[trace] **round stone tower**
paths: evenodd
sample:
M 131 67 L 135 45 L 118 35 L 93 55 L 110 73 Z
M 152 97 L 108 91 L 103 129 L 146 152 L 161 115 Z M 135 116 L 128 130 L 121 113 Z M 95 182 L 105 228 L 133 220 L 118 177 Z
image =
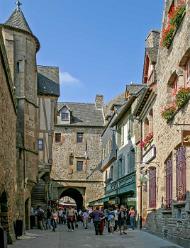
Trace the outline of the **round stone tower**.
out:
M 16 184 L 15 191 L 16 189 L 15 215 L 15 219 L 20 219 L 23 221 L 24 229 L 28 229 L 30 226 L 30 217 L 31 195 L 32 189 L 36 183 L 38 172 L 38 154 L 37 149 L 38 129 L 37 108 L 38 110 L 37 101 L 37 75 L 36 54 L 40 47 L 40 44 L 38 40 L 32 32 L 28 24 L 20 7 L 21 3 L 17 0 L 17 6 L 7 21 L 2 26 L 2 32 L 12 78 L 15 86 L 15 91 L 17 102 L 17 167 Z

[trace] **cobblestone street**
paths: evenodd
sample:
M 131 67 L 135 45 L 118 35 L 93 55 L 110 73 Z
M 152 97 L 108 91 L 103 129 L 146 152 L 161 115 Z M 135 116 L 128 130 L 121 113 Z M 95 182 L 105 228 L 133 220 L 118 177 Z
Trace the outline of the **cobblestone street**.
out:
M 132 248 L 174 248 L 181 247 L 174 244 L 142 231 L 134 230 L 136 231 L 128 230 L 128 235 L 119 235 L 119 233 L 109 234 L 106 229 L 103 236 L 95 236 L 92 224 L 88 230 L 84 230 L 81 226 L 73 232 L 68 232 L 65 226 L 59 226 L 55 233 L 51 231 L 47 231 L 31 230 L 24 236 L 13 245 L 7 246 L 10 248 L 56 248 L 91 248 L 125 248 L 123 247 Z

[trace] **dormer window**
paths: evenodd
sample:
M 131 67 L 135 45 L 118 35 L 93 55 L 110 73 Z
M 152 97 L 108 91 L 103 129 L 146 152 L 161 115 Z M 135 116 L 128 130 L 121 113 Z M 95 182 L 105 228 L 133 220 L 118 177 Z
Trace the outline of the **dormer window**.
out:
M 65 123 L 63 122 L 65 122 L 69 123 L 67 122 L 70 122 L 70 110 L 65 104 L 65 107 L 64 105 L 60 111 L 60 118 L 61 122 Z
M 61 113 L 61 120 L 64 121 L 69 121 L 69 113 L 65 113 L 63 110 Z

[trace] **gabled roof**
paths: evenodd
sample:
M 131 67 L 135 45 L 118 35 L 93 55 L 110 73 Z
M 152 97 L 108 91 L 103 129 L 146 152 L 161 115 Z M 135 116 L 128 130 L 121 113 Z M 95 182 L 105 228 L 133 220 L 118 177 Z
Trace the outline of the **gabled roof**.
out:
M 23 13 L 21 9 L 15 9 L 11 16 L 9 18 L 5 23 L 5 25 L 20 29 L 28 32 L 32 34 L 32 32 L 29 26 Z
M 37 78 L 38 84 L 38 95 L 44 95 L 55 96 L 59 97 L 60 96 L 59 77 L 59 68 L 57 67 L 42 66 L 38 66 L 38 74 Z
M 68 126 L 81 126 L 86 127 L 84 126 L 91 127 L 89 126 L 96 127 L 103 127 L 104 125 L 104 121 L 103 112 L 101 109 L 97 109 L 95 105 L 96 104 L 88 103 L 82 103 L 66 102 L 60 103 L 59 101 L 58 106 L 58 110 L 59 112 L 62 108 L 62 107 L 66 105 L 70 109 L 71 113 L 71 120 L 70 124 L 63 124 L 63 126 L 67 125 Z

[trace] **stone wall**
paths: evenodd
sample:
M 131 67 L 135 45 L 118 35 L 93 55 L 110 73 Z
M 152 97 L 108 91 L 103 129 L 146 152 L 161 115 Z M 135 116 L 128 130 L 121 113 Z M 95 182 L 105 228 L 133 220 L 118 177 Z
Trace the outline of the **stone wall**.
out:
M 0 148 L 1 146 L 0 153 L 0 205 L 3 204 L 3 198 L 7 198 L 7 212 L 1 212 L 2 206 L 0 208 L 0 223 L 9 234 L 8 236 L 8 240 L 10 243 L 14 239 L 14 235 L 13 222 L 15 219 L 15 203 L 16 181 L 16 113 L 13 98 L 11 91 L 13 90 L 10 79 L 8 64 L 5 57 L 6 56 L 5 51 L 3 47 L 2 39 L 0 35 L 0 114 Z M 5 196 L 7 197 L 3 197 L 3 191 Z
M 93 173 L 92 172 L 96 168 L 98 164 L 101 159 L 101 146 L 100 139 L 103 128 L 77 127 L 73 127 L 55 126 L 55 133 L 61 133 L 61 143 L 53 143 L 53 163 L 51 175 L 52 179 L 68 188 L 70 187 L 73 188 L 81 187 L 85 189 L 85 195 L 83 196 L 85 200 L 85 206 L 89 202 L 97 199 L 103 197 L 103 178 L 102 174 L 98 170 Z M 82 143 L 76 143 L 77 132 L 82 132 L 84 135 Z M 77 161 L 83 161 L 83 171 L 77 171 L 76 166 Z M 73 157 L 73 165 L 70 164 L 69 157 L 72 153 Z

